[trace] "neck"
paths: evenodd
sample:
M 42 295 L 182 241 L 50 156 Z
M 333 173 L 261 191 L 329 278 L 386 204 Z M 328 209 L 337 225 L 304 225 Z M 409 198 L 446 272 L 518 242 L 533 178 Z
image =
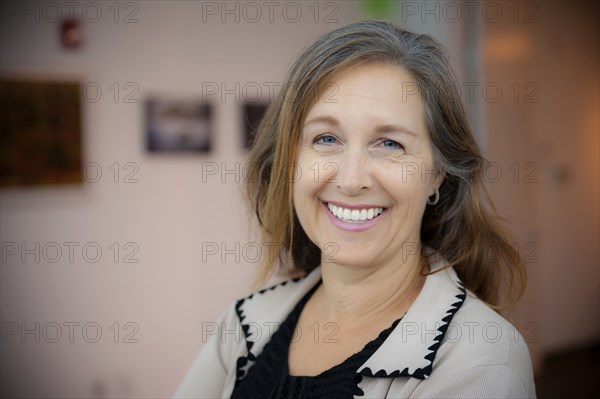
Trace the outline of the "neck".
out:
M 323 283 L 319 290 L 319 303 L 326 318 L 342 324 L 365 325 L 374 320 L 386 319 L 390 317 L 397 318 L 406 312 L 422 288 L 425 278 L 422 274 L 422 259 L 420 253 L 410 256 L 403 262 L 396 260 L 386 265 L 376 267 L 366 267 L 346 266 L 335 263 L 326 263 L 322 265 L 322 277 Z

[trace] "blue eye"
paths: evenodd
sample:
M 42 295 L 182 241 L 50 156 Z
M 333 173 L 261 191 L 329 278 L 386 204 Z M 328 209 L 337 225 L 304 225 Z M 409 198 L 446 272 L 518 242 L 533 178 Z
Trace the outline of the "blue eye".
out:
M 397 142 L 392 140 L 387 139 L 382 141 L 382 143 L 385 148 L 396 149 L 402 149 L 404 148 L 401 144 Z
M 338 141 L 337 140 L 334 136 L 330 135 L 323 135 L 315 139 L 315 144 L 331 145 L 336 143 Z

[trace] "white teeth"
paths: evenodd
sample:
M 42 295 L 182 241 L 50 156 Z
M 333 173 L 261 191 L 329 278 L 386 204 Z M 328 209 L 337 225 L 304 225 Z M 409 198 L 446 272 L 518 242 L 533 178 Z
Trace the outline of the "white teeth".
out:
M 351 219 L 351 210 L 347 209 L 344 209 L 343 212 L 343 218 L 349 220 Z
M 349 209 L 341 207 L 328 203 L 327 205 L 332 214 L 338 218 L 347 222 L 361 222 L 372 219 L 380 215 L 383 211 L 382 207 L 375 208 L 353 209 Z

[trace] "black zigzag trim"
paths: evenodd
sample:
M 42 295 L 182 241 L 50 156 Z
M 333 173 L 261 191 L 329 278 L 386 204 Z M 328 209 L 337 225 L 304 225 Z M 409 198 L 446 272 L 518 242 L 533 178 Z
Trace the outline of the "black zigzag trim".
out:
M 466 290 L 461 281 L 457 282 L 462 293 L 455 296 L 457 302 L 453 303 L 442 320 L 445 323 L 438 328 L 439 333 L 434 339 L 434 343 L 427 350 L 433 351 L 424 357 L 429 361 L 428 365 L 422 368 L 418 368 L 410 374 L 407 366 L 403 371 L 398 370 L 388 373 L 384 370 L 380 370 L 375 373 L 368 367 L 361 370 L 360 374 L 370 377 L 378 377 L 382 378 L 387 377 L 393 377 L 410 376 L 420 379 L 424 379 L 428 378 L 432 371 L 432 367 L 435 357 L 452 319 L 456 313 L 464 303 L 466 296 Z
M 242 356 L 237 359 L 236 369 L 237 369 L 235 386 L 238 386 L 240 380 L 244 378 L 249 368 L 256 359 L 256 356 L 251 351 L 254 344 L 251 340 L 250 326 L 244 323 L 245 316 L 242 307 L 245 301 L 252 299 L 257 294 L 263 294 L 268 291 L 271 291 L 278 287 L 282 287 L 286 285 L 290 282 L 296 283 L 304 277 L 299 277 L 289 280 L 287 280 L 269 287 L 261 290 L 237 301 L 235 306 L 235 310 L 241 325 L 245 341 L 246 342 L 247 356 Z

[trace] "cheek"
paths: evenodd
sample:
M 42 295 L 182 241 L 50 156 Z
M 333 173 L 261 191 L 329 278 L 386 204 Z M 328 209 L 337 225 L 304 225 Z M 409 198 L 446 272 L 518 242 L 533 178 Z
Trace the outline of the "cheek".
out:
M 383 188 L 398 206 L 410 206 L 412 210 L 415 206 L 418 208 L 424 206 L 432 179 L 422 174 L 417 170 L 412 169 L 407 167 L 402 171 L 403 165 L 397 165 L 397 167 L 382 169 L 377 179 L 381 184 Z
M 315 216 L 318 211 L 315 200 L 315 195 L 316 191 L 311 179 L 301 175 L 294 183 L 292 189 L 293 205 L 300 224 L 306 234 L 313 242 L 317 240 L 315 234 L 316 230 L 316 221 Z
M 303 205 L 306 201 L 303 195 L 304 191 L 300 185 L 299 187 L 299 183 L 294 183 L 292 195 L 292 199 L 294 208 L 296 212 L 299 217 L 302 217 L 304 211 L 304 207 Z
M 307 208 L 313 206 L 313 202 L 315 201 L 315 197 L 318 192 L 318 188 L 309 176 L 304 176 L 304 175 L 297 178 L 293 184 L 292 191 L 293 202 L 294 206 L 297 210 L 297 213 L 305 213 L 310 210 Z
M 308 205 L 316 190 L 314 184 L 306 173 L 303 167 L 298 164 L 296 166 L 296 171 L 292 185 L 292 197 L 294 206 L 299 217 L 301 218 L 306 214 Z
M 294 170 L 293 189 L 295 198 L 306 198 L 307 196 L 314 195 L 319 189 L 320 185 L 318 179 L 314 179 L 317 172 L 315 168 L 318 164 L 314 157 L 312 157 L 308 154 L 304 154 L 301 152 L 298 156 L 297 160 L 294 165 Z

